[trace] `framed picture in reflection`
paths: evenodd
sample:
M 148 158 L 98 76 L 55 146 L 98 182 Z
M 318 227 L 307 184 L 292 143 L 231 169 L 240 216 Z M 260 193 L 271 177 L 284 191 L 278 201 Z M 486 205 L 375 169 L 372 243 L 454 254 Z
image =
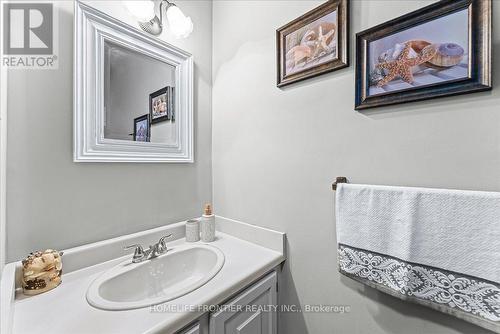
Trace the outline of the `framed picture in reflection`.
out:
M 170 108 L 171 104 L 170 99 L 170 87 L 168 86 L 150 94 L 149 102 L 150 104 L 150 113 L 151 125 L 156 123 L 165 121 L 170 120 Z
M 134 131 L 133 135 L 134 141 L 145 142 L 150 142 L 150 126 L 149 115 L 147 114 L 142 116 L 141 116 L 134 119 Z

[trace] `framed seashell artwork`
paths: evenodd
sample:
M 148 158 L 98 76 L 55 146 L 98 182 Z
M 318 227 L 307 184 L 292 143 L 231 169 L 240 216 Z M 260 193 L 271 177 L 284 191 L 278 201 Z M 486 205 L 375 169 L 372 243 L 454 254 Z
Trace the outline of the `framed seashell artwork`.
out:
M 491 0 L 443 0 L 359 33 L 356 36 L 356 91 L 355 106 L 357 110 L 400 103 L 487 90 L 491 90 Z
M 309 78 L 349 66 L 348 51 L 348 15 L 349 9 L 348 0 L 330 0 L 280 28 L 276 31 L 277 41 L 277 86 L 280 87 Z

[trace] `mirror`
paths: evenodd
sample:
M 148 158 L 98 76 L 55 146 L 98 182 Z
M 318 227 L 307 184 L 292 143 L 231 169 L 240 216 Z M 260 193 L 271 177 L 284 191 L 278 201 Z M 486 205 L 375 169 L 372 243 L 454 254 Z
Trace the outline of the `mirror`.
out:
M 193 60 L 190 54 L 156 38 L 148 35 L 76 0 L 75 7 L 75 89 L 74 158 L 75 162 L 86 161 L 158 162 L 193 162 L 193 121 L 192 100 Z
M 104 49 L 104 104 L 105 111 L 104 138 L 122 140 L 171 144 L 175 144 L 176 136 L 174 100 L 175 102 L 175 67 L 171 65 L 116 44 L 105 41 Z

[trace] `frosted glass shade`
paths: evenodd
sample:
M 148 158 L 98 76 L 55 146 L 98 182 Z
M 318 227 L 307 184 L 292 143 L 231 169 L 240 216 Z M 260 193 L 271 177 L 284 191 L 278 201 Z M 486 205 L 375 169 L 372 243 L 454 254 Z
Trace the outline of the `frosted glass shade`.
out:
M 170 32 L 177 38 L 184 38 L 188 37 L 193 30 L 193 23 L 190 17 L 186 17 L 183 13 L 178 7 L 174 5 L 170 5 L 167 10 L 166 14 L 169 26 Z

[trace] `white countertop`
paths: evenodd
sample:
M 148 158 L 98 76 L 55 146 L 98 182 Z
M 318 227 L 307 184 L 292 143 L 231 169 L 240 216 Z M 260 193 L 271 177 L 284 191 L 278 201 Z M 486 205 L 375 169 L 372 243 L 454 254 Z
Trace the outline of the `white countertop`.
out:
M 94 308 L 87 303 L 85 296 L 89 284 L 104 271 L 131 257 L 129 255 L 73 271 L 62 276 L 62 284 L 53 290 L 36 296 L 27 297 L 18 292 L 11 306 L 12 320 L 12 333 L 17 334 L 49 333 L 53 334 L 100 333 L 172 333 L 184 327 L 204 313 L 203 310 L 198 309 L 198 305 L 218 305 L 284 261 L 284 253 L 261 246 L 229 235 L 221 232 L 217 232 L 217 239 L 209 245 L 219 248 L 225 254 L 225 264 L 217 275 L 206 284 L 190 293 L 154 308 L 148 307 L 140 309 L 120 311 L 107 311 Z M 186 244 L 183 238 L 168 243 L 170 248 Z

